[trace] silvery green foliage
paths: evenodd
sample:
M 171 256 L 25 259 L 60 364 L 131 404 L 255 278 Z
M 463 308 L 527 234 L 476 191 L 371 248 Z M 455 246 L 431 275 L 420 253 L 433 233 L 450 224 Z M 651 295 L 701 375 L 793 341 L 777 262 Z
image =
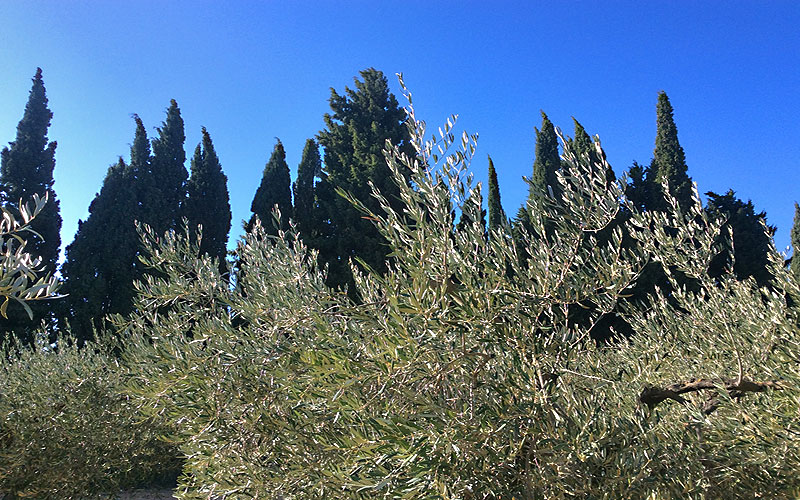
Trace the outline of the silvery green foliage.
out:
M 31 222 L 41 213 L 47 202 L 47 198 L 34 194 L 31 205 L 20 202 L 18 212 L 20 217 L 15 217 L 13 211 L 5 207 L 0 207 L 1 218 L 0 225 L 0 295 L 3 299 L 0 309 L 0 316 L 7 318 L 7 309 L 12 299 L 22 305 L 29 317 L 33 318 L 33 313 L 26 302 L 54 298 L 61 283 L 55 277 L 48 275 L 41 276 L 43 268 L 41 258 L 29 254 L 25 248 L 27 242 L 23 234 L 39 237 L 30 227 Z
M 131 370 L 120 364 L 112 351 L 113 344 L 88 344 L 83 350 L 60 336 L 56 344 L 40 344 L 22 348 L 0 362 L 0 498 L 71 499 L 107 498 L 120 490 L 174 477 L 180 466 L 179 455 L 174 445 L 160 439 L 167 431 L 155 420 L 139 413 L 131 398 L 124 392 Z
M 327 289 L 315 258 L 291 233 L 270 236 L 257 226 L 238 249 L 243 271 L 233 291 L 218 274 L 217 266 L 183 238 L 170 233 L 156 243 L 150 261 L 157 273 L 142 285 L 136 314 L 119 326 L 129 342 L 122 362 L 140 368 L 129 384 L 141 410 L 174 430 L 165 437 L 179 446 L 186 459 L 177 494 L 181 498 L 388 498 L 495 499 L 518 498 L 675 498 L 789 496 L 798 492 L 798 339 L 795 314 L 786 298 L 799 295 L 776 261 L 777 286 L 769 290 L 726 278 L 712 282 L 703 273 L 715 250 L 716 227 L 699 208 L 619 217 L 623 186 L 605 183 L 606 163 L 578 157 L 564 144 L 568 175 L 561 175 L 562 201 L 533 199 L 527 248 L 518 248 L 502 229 L 486 237 L 480 218 L 480 189 L 466 172 L 477 138 L 464 134 L 457 142 L 451 121 L 431 137 L 409 106 L 409 122 L 416 155 L 410 158 L 388 143 L 385 155 L 399 188 L 404 209 L 397 211 L 375 191 L 386 215 L 369 214 L 392 248 L 390 271 L 384 276 L 355 267 L 360 304 Z M 695 277 L 701 285 L 698 293 L 681 289 L 627 313 L 638 334 L 600 348 L 569 320 L 569 307 L 589 306 L 590 323 L 614 308 L 650 258 L 670 271 Z M 693 380 L 711 380 L 711 386 L 651 405 L 639 402 L 643 392 Z M 768 381 L 773 388 L 759 393 L 725 390 L 726 386 Z M 453 209 L 461 210 L 473 223 L 454 229 Z M 624 234 L 635 236 L 639 245 L 624 244 Z M 528 256 L 526 267 L 519 264 L 522 251 Z

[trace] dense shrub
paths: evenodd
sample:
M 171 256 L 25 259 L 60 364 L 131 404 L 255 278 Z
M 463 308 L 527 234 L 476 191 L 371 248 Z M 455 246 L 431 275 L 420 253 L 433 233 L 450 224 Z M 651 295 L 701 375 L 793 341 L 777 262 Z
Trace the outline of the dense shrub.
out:
M 0 491 L 11 498 L 59 499 L 72 498 L 87 498 L 93 493 L 113 493 L 124 487 L 174 479 L 180 467 L 176 447 L 159 439 L 166 431 L 151 419 L 142 418 L 129 398 L 122 391 L 129 371 L 118 363 L 114 355 L 103 351 L 96 345 L 80 350 L 66 341 L 60 341 L 57 348 L 41 344 L 31 348 L 24 348 L 0 365 Z

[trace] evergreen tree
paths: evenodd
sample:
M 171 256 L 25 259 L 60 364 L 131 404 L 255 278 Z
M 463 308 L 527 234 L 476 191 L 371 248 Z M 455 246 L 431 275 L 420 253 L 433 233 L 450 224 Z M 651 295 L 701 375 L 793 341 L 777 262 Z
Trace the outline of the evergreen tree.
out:
M 284 230 L 288 228 L 288 223 L 292 212 L 291 195 L 291 185 L 289 169 L 286 160 L 285 150 L 280 140 L 277 141 L 272 154 L 264 169 L 261 181 L 251 205 L 252 217 L 246 225 L 246 230 L 250 232 L 257 218 L 260 220 L 267 234 L 277 234 L 278 229 Z M 276 204 L 280 212 L 279 228 L 275 227 L 273 216 L 273 210 Z
M 625 192 L 626 196 L 637 210 L 644 211 L 647 206 L 647 196 L 648 192 L 646 182 L 646 169 L 635 161 L 628 171 L 628 177 L 630 181 L 625 188 Z
M 576 153 L 581 157 L 588 157 L 589 161 L 593 163 L 598 163 L 604 159 L 599 157 L 593 141 L 591 137 L 580 123 L 573 116 L 574 128 L 574 137 L 572 140 L 572 144 Z M 609 165 L 606 171 L 606 184 L 610 185 L 617 179 L 612 169 Z
M 553 196 L 557 201 L 560 197 L 560 189 L 556 174 L 561 167 L 561 161 L 558 148 L 558 140 L 553 124 L 542 110 L 542 119 L 541 130 L 536 129 L 535 160 L 533 166 L 533 172 L 529 194 L 529 199 L 537 195 L 548 195 L 552 191 Z
M 725 228 L 732 232 L 733 247 L 720 252 L 713 260 L 708 271 L 710 276 L 717 278 L 726 272 L 732 261 L 732 271 L 738 280 L 753 277 L 760 286 L 768 284 L 773 277 L 769 270 L 769 254 L 772 250 L 771 239 L 775 231 L 775 227 L 766 225 L 766 212 L 756 213 L 752 201 L 744 202 L 735 196 L 734 190 L 729 190 L 724 196 L 711 192 L 706 193 L 709 199 L 706 210 L 712 217 L 723 219 Z
M 498 231 L 506 222 L 506 216 L 502 207 L 499 186 L 496 171 L 491 158 L 489 156 L 488 179 L 488 203 L 489 231 Z
M 44 273 L 54 273 L 58 259 L 61 241 L 60 232 L 62 221 L 59 208 L 60 204 L 53 187 L 54 183 L 53 172 L 55 165 L 56 141 L 48 142 L 47 132 L 53 115 L 49 108 L 41 70 L 37 68 L 22 119 L 18 122 L 16 139 L 0 152 L 0 200 L 6 208 L 17 214 L 17 204 L 30 202 L 34 194 L 49 198 L 43 210 L 32 222 L 31 229 L 42 237 L 28 236 L 26 249 L 30 254 L 41 258 Z M 11 332 L 24 343 L 31 343 L 33 331 L 51 315 L 55 301 L 29 303 L 33 313 L 33 321 L 18 303 L 12 303 L 8 310 L 8 318 L 2 322 L 0 329 L 7 334 Z
M 800 206 L 795 202 L 795 212 L 792 229 L 790 235 L 793 252 L 790 264 L 790 270 L 796 279 L 800 280 Z
M 183 205 L 186 198 L 186 183 L 188 175 L 185 165 L 186 158 L 184 148 L 184 124 L 176 101 L 172 100 L 167 112 L 166 120 L 158 130 L 159 136 L 152 141 L 152 156 L 149 172 L 142 178 L 141 221 L 150 225 L 157 235 L 178 226 Z
M 145 128 L 142 121 L 138 115 L 134 114 L 133 116 L 136 126 L 135 137 L 131 148 L 130 169 L 134 178 L 141 182 L 148 180 L 151 168 L 151 152 L 150 145 Z M 137 201 L 141 202 L 141 199 Z
M 648 200 L 647 208 L 653 210 L 666 210 L 666 202 L 662 189 L 662 183 L 667 182 L 670 195 L 676 198 L 680 207 L 688 207 L 692 202 L 692 182 L 687 173 L 687 168 L 684 151 L 678 142 L 677 128 L 674 121 L 672 107 L 666 93 L 662 91 L 658 94 L 657 113 L 657 128 L 654 155 L 646 177 L 649 192 L 647 196 Z
M 66 249 L 66 260 L 62 267 L 62 274 L 65 280 L 66 303 L 69 309 L 67 315 L 72 326 L 71 332 L 81 344 L 92 337 L 92 330 L 103 326 L 104 316 L 113 313 L 126 314 L 131 312 L 135 293 L 133 282 L 137 278 L 135 265 L 140 242 L 135 227 L 135 216 L 137 209 L 135 181 L 132 168 L 121 159 L 109 168 L 100 191 L 89 206 L 89 217 L 84 221 L 80 221 L 74 241 Z
M 413 154 L 405 124 L 406 115 L 389 89 L 387 81 L 382 72 L 371 68 L 360 72 L 362 80 L 355 79 L 355 89 L 345 88 L 344 96 L 331 89 L 330 106 L 333 114 L 325 114 L 326 129 L 319 133 L 318 140 L 324 148 L 324 172 L 316 192 L 322 213 L 320 219 L 326 221 L 327 227 L 323 228 L 324 239 L 319 242 L 320 258 L 328 267 L 328 285 L 342 288 L 352 281 L 348 261 L 353 258 L 359 258 L 378 271 L 384 271 L 388 249 L 383 238 L 371 222 L 347 200 L 336 193 L 338 188 L 359 200 L 375 213 L 383 213 L 380 205 L 372 196 L 371 182 L 386 198 L 392 206 L 399 204 L 398 189 L 393 180 L 383 152 L 387 139 L 407 154 Z
M 223 172 L 209 133 L 203 126 L 201 143 L 196 147 L 191 163 L 191 175 L 187 184 L 186 215 L 192 235 L 198 225 L 202 225 L 202 239 L 200 245 L 200 252 L 218 260 L 221 274 L 226 274 L 226 259 L 228 235 L 231 227 L 231 211 L 227 186 L 227 177 Z
M 315 209 L 316 205 L 314 185 L 315 181 L 321 174 L 321 160 L 317 143 L 312 139 L 308 139 L 304 148 L 302 158 L 297 171 L 297 179 L 293 185 L 294 205 L 294 219 L 300 234 L 308 244 L 312 244 L 315 234 L 316 219 Z
M 45 272 L 50 273 L 55 271 L 60 249 L 60 232 L 62 221 L 59 211 L 60 204 L 53 189 L 56 141 L 48 142 L 47 132 L 53 115 L 47 106 L 48 102 L 40 68 L 37 69 L 23 116 L 17 127 L 16 139 L 0 152 L 0 191 L 4 205 L 16 206 L 20 201 L 26 203 L 36 194 L 48 197 L 48 202 L 41 214 L 33 221 L 32 228 L 42 238 L 31 238 L 27 248 L 30 253 L 42 258 Z

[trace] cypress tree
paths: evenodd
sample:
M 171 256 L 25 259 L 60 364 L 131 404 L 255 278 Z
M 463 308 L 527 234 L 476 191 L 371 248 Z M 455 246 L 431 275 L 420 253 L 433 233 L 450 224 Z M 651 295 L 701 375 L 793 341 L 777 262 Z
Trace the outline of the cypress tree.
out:
M 67 295 L 68 317 L 72 326 L 71 332 L 81 344 L 92 337 L 92 330 L 103 326 L 104 316 L 113 313 L 128 314 L 132 309 L 135 292 L 133 283 L 137 276 L 134 264 L 138 253 L 139 241 L 135 226 L 135 215 L 137 210 L 136 189 L 133 169 L 121 159 L 109 168 L 100 191 L 89 206 L 89 217 L 84 221 L 80 221 L 74 241 L 66 249 L 66 260 L 62 267 L 62 274 L 65 279 L 64 291 Z
M 800 280 L 800 206 L 795 202 L 795 212 L 792 229 L 790 235 L 793 253 L 790 265 L 790 270 L 796 279 Z
M 291 195 L 291 185 L 289 169 L 286 160 L 285 149 L 279 139 L 276 144 L 269 160 L 264 169 L 261 181 L 251 205 L 252 217 L 246 225 L 247 232 L 251 231 L 257 218 L 260 220 L 267 234 L 277 234 L 278 229 L 284 230 L 288 228 L 289 218 L 292 212 Z M 276 204 L 280 212 L 279 228 L 275 226 L 272 213 Z
M 536 129 L 535 160 L 533 166 L 533 172 L 529 194 L 529 199 L 535 196 L 549 195 L 551 190 L 556 201 L 560 198 L 560 189 L 556 174 L 561 165 L 561 161 L 558 149 L 558 140 L 553 124 L 542 110 L 542 119 L 541 130 Z
M 581 158 L 587 158 L 591 163 L 596 164 L 604 159 L 599 157 L 593 141 L 591 137 L 580 123 L 573 116 L 574 128 L 574 136 L 572 143 L 576 154 Z M 617 179 L 612 168 L 609 165 L 606 171 L 606 185 L 609 186 Z
M 191 175 L 187 184 L 186 215 L 190 229 L 190 234 L 195 235 L 194 230 L 198 225 L 202 225 L 202 239 L 200 245 L 200 252 L 218 260 L 221 274 L 226 272 L 226 259 L 228 235 L 231 227 L 231 211 L 227 186 L 227 178 L 222 169 L 210 136 L 205 127 L 202 127 L 202 141 L 196 148 L 191 163 Z
M 769 254 L 772 250 L 771 239 L 775 231 L 775 227 L 766 225 L 766 212 L 756 213 L 752 201 L 744 202 L 735 196 L 734 190 L 730 190 L 724 195 L 720 195 L 713 192 L 707 192 L 708 200 L 706 210 L 711 217 L 724 220 L 724 226 L 732 232 L 733 242 L 733 248 L 720 252 L 712 261 L 708 271 L 710 276 L 719 277 L 723 274 L 731 261 L 733 262 L 732 270 L 737 279 L 742 280 L 752 276 L 761 287 L 767 284 L 774 278 L 768 269 L 769 263 Z
M 647 198 L 648 191 L 646 183 L 646 169 L 635 161 L 628 171 L 628 177 L 630 181 L 625 188 L 625 194 L 628 199 L 635 208 L 641 212 L 647 208 L 648 199 Z
M 151 167 L 151 154 L 150 145 L 145 128 L 142 121 L 138 115 L 134 114 L 133 116 L 136 126 L 135 137 L 131 149 L 130 167 L 132 175 L 139 181 L 143 182 L 149 179 Z
M 319 133 L 318 140 L 324 148 L 324 171 L 317 190 L 317 198 L 327 227 L 323 228 L 324 238 L 319 244 L 320 258 L 328 267 L 328 285 L 341 288 L 351 282 L 349 259 L 360 258 L 368 265 L 380 272 L 384 272 L 388 249 L 383 238 L 371 222 L 345 199 L 336 193 L 337 188 L 343 190 L 362 202 L 374 213 L 382 213 L 380 205 L 372 196 L 371 182 L 392 204 L 399 204 L 398 191 L 383 153 L 387 139 L 409 155 L 413 154 L 405 124 L 406 115 L 389 89 L 387 81 L 382 72 L 371 68 L 360 72 L 362 80 L 355 79 L 355 89 L 346 88 L 343 96 L 331 89 L 330 107 L 333 113 L 324 115 L 326 129 Z
M 665 210 L 666 206 L 662 185 L 665 181 L 668 185 L 669 194 L 677 199 L 679 206 L 685 209 L 692 203 L 692 182 L 687 173 L 687 168 L 684 151 L 678 141 L 677 128 L 674 121 L 672 106 L 666 93 L 662 91 L 658 94 L 657 113 L 657 129 L 654 153 L 653 159 L 647 173 L 647 185 L 649 190 L 647 208 L 653 210 Z
M 496 171 L 491 158 L 489 156 L 488 179 L 488 222 L 490 232 L 499 230 L 506 222 L 506 216 L 502 207 L 499 186 Z
M 158 130 L 159 136 L 152 141 L 152 149 L 153 153 L 148 174 L 142 178 L 141 221 L 147 223 L 158 234 L 177 227 L 186 197 L 186 183 L 188 175 L 185 165 L 186 156 L 184 149 L 184 125 L 177 102 L 173 99 L 167 111 L 166 120 Z
M 294 219 L 300 234 L 310 246 L 315 236 L 316 217 L 315 210 L 316 204 L 314 187 L 315 179 L 321 175 L 321 160 L 317 143 L 312 139 L 308 139 L 305 144 L 301 161 L 297 171 L 297 179 L 293 185 L 294 205 Z
M 60 204 L 53 188 L 56 142 L 48 142 L 47 132 L 53 115 L 49 108 L 41 69 L 37 68 L 23 116 L 17 127 L 16 139 L 0 152 L 0 199 L 5 207 L 13 212 L 20 202 L 28 203 L 35 194 L 48 197 L 48 201 L 43 210 L 32 223 L 31 228 L 42 237 L 32 236 L 27 238 L 27 251 L 33 255 L 41 257 L 44 273 L 55 273 L 61 241 L 60 232 L 62 221 L 59 208 Z M 33 321 L 19 304 L 12 303 L 8 310 L 8 319 L 4 320 L 0 330 L 13 334 L 24 343 L 33 342 L 33 333 L 43 320 L 49 317 L 57 303 L 52 301 L 29 303 L 33 313 Z
M 51 273 L 55 271 L 60 249 L 60 232 L 62 221 L 59 211 L 60 204 L 53 188 L 54 183 L 53 172 L 55 165 L 56 141 L 48 142 L 47 132 L 53 115 L 49 108 L 41 69 L 37 68 L 23 117 L 18 124 L 16 139 L 3 149 L 0 155 L 0 189 L 4 206 L 15 206 L 21 201 L 26 204 L 36 193 L 40 196 L 48 196 L 49 201 L 43 210 L 33 222 L 31 226 L 42 238 L 31 238 L 27 248 L 30 253 L 42 258 L 45 272 Z

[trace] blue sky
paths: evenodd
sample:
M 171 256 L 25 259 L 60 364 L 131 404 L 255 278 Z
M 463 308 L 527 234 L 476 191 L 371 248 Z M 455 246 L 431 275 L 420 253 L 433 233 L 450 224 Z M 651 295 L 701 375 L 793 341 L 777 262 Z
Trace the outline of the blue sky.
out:
M 775 242 L 780 250 L 788 245 L 795 201 L 800 201 L 800 1 L 701 1 L 569 2 L 305 1 L 219 2 L 149 1 L 1 1 L 0 8 L 0 145 L 13 141 L 37 65 L 41 67 L 54 116 L 49 136 L 58 142 L 55 178 L 63 219 L 62 244 L 69 244 L 108 168 L 121 155 L 127 159 L 134 132 L 133 112 L 140 115 L 152 137 L 172 97 L 178 101 L 186 125 L 187 157 L 199 141 L 201 125 L 208 128 L 229 181 L 235 236 L 245 218 L 276 136 L 284 143 L 293 176 L 305 142 L 322 128 L 331 86 L 341 92 L 364 67 L 383 70 L 402 104 L 395 73 L 402 72 L 414 98 L 417 115 L 436 126 L 452 113 L 459 114 L 459 128 L 480 134 L 474 169 L 477 180 L 485 180 L 488 154 L 497 168 L 505 212 L 514 214 L 528 192 L 520 176 L 530 175 L 534 153 L 534 132 L 543 109 L 557 125 L 571 132 L 573 115 L 593 134 L 599 134 L 614 170 L 620 174 L 634 162 L 649 164 L 654 146 L 656 93 L 663 89 L 669 94 L 690 174 L 702 192 L 730 190 L 768 214 L 768 222 L 779 227 Z

